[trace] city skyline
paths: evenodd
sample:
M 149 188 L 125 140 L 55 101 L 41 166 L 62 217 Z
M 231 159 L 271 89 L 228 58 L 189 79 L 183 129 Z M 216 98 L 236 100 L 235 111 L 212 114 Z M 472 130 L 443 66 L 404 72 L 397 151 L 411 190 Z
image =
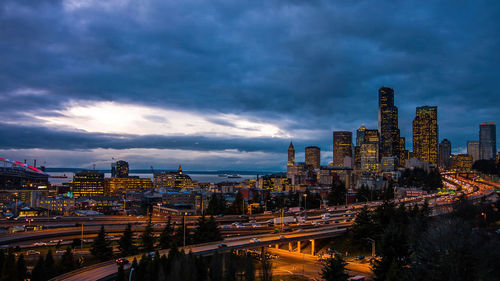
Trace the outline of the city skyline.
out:
M 332 131 L 349 131 L 353 133 L 363 124 L 370 129 L 377 129 L 378 89 L 383 86 L 393 87 L 401 137 L 405 137 L 407 149 L 412 150 L 412 124 L 417 106 L 438 106 L 439 142 L 446 138 L 452 143 L 452 153 L 467 153 L 467 141 L 479 141 L 479 124 L 490 121 L 499 122 L 500 111 L 496 85 L 499 39 L 497 27 L 487 21 L 494 14 L 496 3 L 466 4 L 460 6 L 428 6 L 418 9 L 415 2 L 394 4 L 380 2 L 376 4 L 364 3 L 354 6 L 321 2 L 308 4 L 271 2 L 264 6 L 197 2 L 173 3 L 152 2 L 135 15 L 133 2 L 124 1 L 107 3 L 72 1 L 29 3 L 2 0 L 0 11 L 2 25 L 0 49 L 5 56 L 0 77 L 0 102 L 3 108 L 0 121 L 0 156 L 20 161 L 37 159 L 39 164 L 54 167 L 108 168 L 113 158 L 127 160 L 133 169 L 154 167 L 174 169 L 181 163 L 188 170 L 212 170 L 232 168 L 238 170 L 286 170 L 287 145 L 293 140 L 297 159 L 304 159 L 304 147 L 317 146 L 321 149 L 321 164 L 332 161 Z M 481 15 L 475 23 L 463 21 L 463 14 L 471 10 Z M 381 13 L 389 7 L 402 17 L 386 18 Z M 191 12 L 189 17 L 174 16 Z

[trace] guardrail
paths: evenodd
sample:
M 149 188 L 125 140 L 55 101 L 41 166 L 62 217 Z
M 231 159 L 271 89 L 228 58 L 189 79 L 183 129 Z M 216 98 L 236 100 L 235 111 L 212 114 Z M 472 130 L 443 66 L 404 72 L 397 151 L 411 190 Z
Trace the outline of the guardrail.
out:
M 107 266 L 115 263 L 114 259 L 113 261 L 108 261 L 91 265 L 83 267 L 82 268 L 71 271 L 55 277 L 49 280 L 50 281 L 59 281 L 64 280 L 68 278 L 91 270 L 105 266 Z

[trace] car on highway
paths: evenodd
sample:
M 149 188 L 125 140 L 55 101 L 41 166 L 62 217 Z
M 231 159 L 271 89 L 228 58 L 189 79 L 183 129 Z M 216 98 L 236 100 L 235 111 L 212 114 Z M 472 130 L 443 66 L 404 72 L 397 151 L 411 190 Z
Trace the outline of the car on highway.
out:
M 281 239 L 286 239 L 286 237 L 281 235 L 280 234 L 278 238 Z
M 251 238 L 250 241 L 250 243 L 256 243 L 261 242 L 259 239 L 255 238 Z
M 65 250 L 59 249 L 58 251 L 57 249 L 55 253 L 58 254 L 63 254 L 67 251 Z
M 64 241 L 60 239 L 55 239 L 57 240 L 51 240 L 48 242 L 53 243 L 61 243 Z
M 226 248 L 227 246 L 227 244 L 223 243 L 221 243 L 216 246 L 219 248 Z
M 62 217 L 60 216 L 54 216 L 53 219 L 55 220 L 62 219 Z
M 30 250 L 26 252 L 26 255 L 40 255 L 40 252 L 38 251 L 32 250 Z
M 44 242 L 36 242 L 32 244 L 34 245 L 32 246 L 45 246 L 48 244 Z
M 125 258 L 119 258 L 114 261 L 118 264 L 116 265 L 124 265 L 129 263 L 129 261 Z

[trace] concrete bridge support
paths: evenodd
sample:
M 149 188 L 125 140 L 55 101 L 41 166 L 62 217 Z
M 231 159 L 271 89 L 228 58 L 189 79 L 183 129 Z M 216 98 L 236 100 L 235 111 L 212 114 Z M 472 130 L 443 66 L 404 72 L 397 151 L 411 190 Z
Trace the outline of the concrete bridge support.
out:
M 314 257 L 315 253 L 315 241 L 313 238 L 311 241 L 310 239 L 311 245 L 311 255 L 313 255 Z
M 292 242 L 289 242 L 288 245 L 289 251 L 292 252 L 293 251 L 293 247 Z
M 297 252 L 300 253 L 301 251 L 301 241 L 298 241 L 297 244 Z

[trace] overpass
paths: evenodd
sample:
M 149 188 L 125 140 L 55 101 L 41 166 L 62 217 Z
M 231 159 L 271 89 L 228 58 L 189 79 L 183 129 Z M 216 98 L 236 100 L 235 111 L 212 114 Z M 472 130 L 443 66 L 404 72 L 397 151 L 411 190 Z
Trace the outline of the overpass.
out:
M 252 236 L 227 238 L 222 241 L 227 247 L 218 248 L 221 241 L 184 247 L 184 251 L 200 255 L 210 255 L 217 252 L 222 253 L 230 252 L 234 250 L 238 250 L 254 248 L 260 248 L 284 244 L 288 244 L 290 248 L 293 243 L 299 243 L 303 241 L 311 241 L 312 254 L 314 254 L 314 248 L 315 240 L 320 239 L 334 237 L 344 234 L 348 229 L 344 227 L 328 226 L 310 230 L 312 231 L 297 232 L 286 234 L 264 234 Z M 117 266 L 114 261 L 110 261 L 86 267 L 55 277 L 50 281 L 80 281 L 105 280 L 110 279 L 117 271 Z M 126 257 L 130 262 L 135 258 L 139 260 L 141 255 Z M 159 255 L 167 254 L 169 250 L 161 250 Z M 258 238 L 259 242 L 251 242 L 250 238 Z

